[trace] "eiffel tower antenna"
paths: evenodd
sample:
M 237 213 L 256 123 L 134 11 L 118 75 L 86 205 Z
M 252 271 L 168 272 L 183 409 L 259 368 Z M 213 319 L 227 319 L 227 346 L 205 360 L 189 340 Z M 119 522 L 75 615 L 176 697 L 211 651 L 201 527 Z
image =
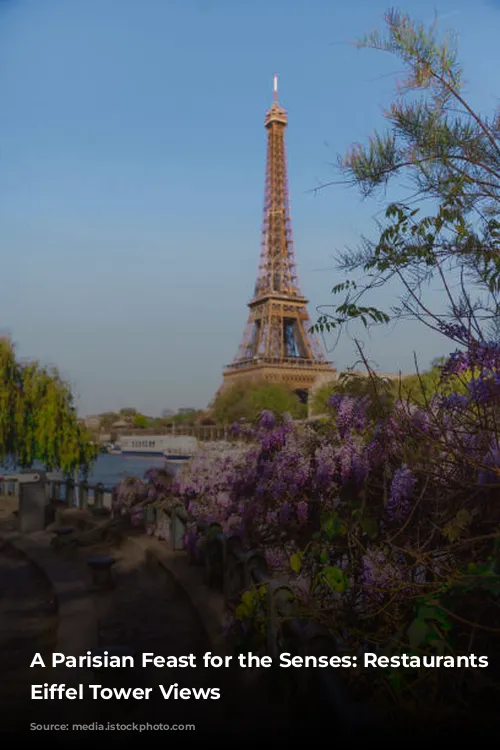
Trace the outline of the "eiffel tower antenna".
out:
M 285 143 L 285 131 L 288 121 L 287 113 L 278 103 L 278 76 L 274 73 L 273 86 L 273 104 L 266 114 L 267 150 L 266 177 L 260 260 L 253 298 L 249 303 L 248 321 L 238 353 L 232 363 L 224 371 L 224 386 L 242 378 L 250 378 L 287 383 L 306 401 L 309 390 L 321 379 L 334 377 L 335 369 L 325 360 L 318 341 L 310 333 L 310 320 L 307 309 L 308 300 L 301 293 L 295 259 L 289 199 Z

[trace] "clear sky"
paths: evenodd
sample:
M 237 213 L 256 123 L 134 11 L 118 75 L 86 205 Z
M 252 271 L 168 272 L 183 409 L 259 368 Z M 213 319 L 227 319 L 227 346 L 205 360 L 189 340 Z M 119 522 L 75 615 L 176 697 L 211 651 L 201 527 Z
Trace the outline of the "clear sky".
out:
M 357 50 L 349 43 L 381 24 L 387 3 L 373 0 L 0 0 L 0 328 L 11 334 L 21 356 L 56 365 L 74 387 L 82 414 L 133 406 L 149 414 L 184 406 L 204 407 L 220 384 L 222 367 L 235 356 L 245 324 L 258 264 L 266 144 L 263 118 L 272 100 L 272 73 L 279 72 L 280 101 L 289 113 L 287 144 L 295 242 L 300 278 L 314 319 L 317 306 L 331 302 L 330 288 L 340 280 L 334 270 L 334 253 L 373 231 L 380 204 L 362 202 L 357 192 L 338 186 L 311 193 L 321 183 L 339 177 L 330 165 L 355 141 L 365 141 L 373 127 L 382 125 L 382 109 L 391 99 L 399 63 L 380 53 Z M 411 0 L 398 7 L 429 23 L 437 11 L 443 28 L 456 29 L 472 103 L 488 114 L 498 105 L 500 3 L 493 0 Z M 411 371 L 415 350 L 423 367 L 448 348 L 446 342 L 406 323 L 374 333 L 366 341 L 366 352 L 382 371 Z M 329 355 L 340 368 L 352 365 L 357 357 L 352 340 L 344 336 Z

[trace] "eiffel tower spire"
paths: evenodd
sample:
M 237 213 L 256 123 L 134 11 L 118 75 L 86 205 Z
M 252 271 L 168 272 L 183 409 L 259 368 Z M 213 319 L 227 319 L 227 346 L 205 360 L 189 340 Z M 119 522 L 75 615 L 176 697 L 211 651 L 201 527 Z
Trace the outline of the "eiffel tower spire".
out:
M 249 303 L 250 310 L 247 325 L 237 356 L 224 372 L 224 382 L 234 382 L 235 378 L 247 377 L 260 378 L 275 382 L 286 382 L 303 395 L 307 393 L 321 374 L 334 373 L 330 363 L 326 362 L 316 339 L 309 333 L 310 321 L 307 309 L 308 300 L 301 293 L 296 266 L 290 210 L 285 145 L 285 131 L 288 121 L 287 113 L 278 103 L 278 78 L 275 74 L 273 85 L 273 103 L 266 115 L 267 145 L 266 177 L 260 260 L 253 298 Z

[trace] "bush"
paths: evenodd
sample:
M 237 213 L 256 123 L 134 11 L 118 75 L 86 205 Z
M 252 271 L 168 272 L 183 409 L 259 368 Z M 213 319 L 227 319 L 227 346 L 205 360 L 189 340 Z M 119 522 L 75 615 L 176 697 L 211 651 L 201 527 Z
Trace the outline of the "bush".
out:
M 272 383 L 265 381 L 258 381 L 243 379 L 226 388 L 216 396 L 212 409 L 215 420 L 220 424 L 230 424 L 242 419 L 252 422 L 256 420 L 262 411 L 268 409 L 278 414 L 283 415 L 287 413 L 298 419 L 305 418 L 307 414 L 307 406 L 301 403 L 297 395 L 284 384 Z

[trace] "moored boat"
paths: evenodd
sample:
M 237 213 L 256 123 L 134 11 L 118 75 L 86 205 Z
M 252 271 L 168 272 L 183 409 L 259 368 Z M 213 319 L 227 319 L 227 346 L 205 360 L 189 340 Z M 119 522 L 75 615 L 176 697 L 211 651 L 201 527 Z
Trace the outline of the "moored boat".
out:
M 183 462 L 188 460 L 198 453 L 198 443 L 195 437 L 188 436 L 154 435 L 130 435 L 128 436 L 120 436 L 121 455 L 153 456 L 163 456 L 167 461 L 176 462 Z

